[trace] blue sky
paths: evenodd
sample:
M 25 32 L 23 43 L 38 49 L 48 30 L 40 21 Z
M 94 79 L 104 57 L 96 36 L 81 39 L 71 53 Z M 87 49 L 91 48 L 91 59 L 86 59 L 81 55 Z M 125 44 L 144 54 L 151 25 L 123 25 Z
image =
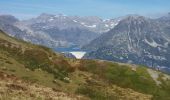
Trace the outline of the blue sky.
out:
M 0 0 L 0 14 L 10 14 L 15 16 L 21 19 L 26 19 L 37 16 L 42 13 L 56 14 L 60 13 L 68 15 L 88 16 L 98 16 L 105 19 L 108 18 L 113 18 L 126 15 L 129 14 L 138 14 L 148 16 L 158 16 L 165 13 L 170 12 L 170 0 Z

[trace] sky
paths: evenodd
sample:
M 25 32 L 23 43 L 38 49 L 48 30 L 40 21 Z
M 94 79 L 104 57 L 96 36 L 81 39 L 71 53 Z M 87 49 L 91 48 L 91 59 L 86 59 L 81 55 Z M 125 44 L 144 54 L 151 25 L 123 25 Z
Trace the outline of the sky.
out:
M 170 12 L 170 0 L 0 0 L 0 14 L 8 14 L 13 15 L 18 18 L 21 19 L 27 19 L 38 16 L 42 13 L 57 14 L 63 14 L 71 16 L 75 15 L 80 16 L 98 16 L 104 19 L 110 18 L 114 18 L 127 15 L 130 14 L 138 14 L 140 15 L 152 17 L 159 16 L 162 14 Z

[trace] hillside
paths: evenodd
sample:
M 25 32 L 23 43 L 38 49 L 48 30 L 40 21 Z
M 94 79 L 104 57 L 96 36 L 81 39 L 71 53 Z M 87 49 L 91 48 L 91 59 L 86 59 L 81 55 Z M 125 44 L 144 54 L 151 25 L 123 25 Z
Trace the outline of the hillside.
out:
M 60 91 L 56 91 L 55 89 L 43 86 L 33 83 L 26 81 L 25 82 L 12 75 L 8 75 L 2 72 L 0 72 L 0 80 L 1 78 L 0 85 L 0 100 L 32 100 L 77 100 L 84 99 L 80 96 L 77 96 L 64 93 Z
M 170 100 L 170 76 L 154 70 L 141 66 L 124 64 L 99 60 L 79 60 L 66 58 L 62 55 L 54 52 L 46 47 L 35 45 L 19 40 L 9 37 L 5 33 L 1 31 L 0 34 L 0 89 L 0 99 L 22 98 L 25 99 L 29 98 L 40 99 L 44 100 L 49 98 L 53 100 L 58 100 L 62 94 L 61 100 L 63 100 L 67 97 L 71 100 L 76 100 L 76 98 L 83 100 L 137 100 Z M 38 91 L 42 89 L 44 91 Z M 18 95 L 15 93 L 21 93 Z M 36 93 L 33 95 L 30 93 Z

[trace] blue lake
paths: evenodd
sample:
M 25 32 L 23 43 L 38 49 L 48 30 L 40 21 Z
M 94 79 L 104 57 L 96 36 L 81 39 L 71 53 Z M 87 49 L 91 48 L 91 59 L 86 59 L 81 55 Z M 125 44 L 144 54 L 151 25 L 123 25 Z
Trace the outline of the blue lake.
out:
M 63 47 L 55 48 L 53 49 L 57 52 L 70 52 L 77 51 L 84 52 L 88 52 L 84 50 L 83 50 L 77 46 L 75 45 L 76 46 L 67 47 Z

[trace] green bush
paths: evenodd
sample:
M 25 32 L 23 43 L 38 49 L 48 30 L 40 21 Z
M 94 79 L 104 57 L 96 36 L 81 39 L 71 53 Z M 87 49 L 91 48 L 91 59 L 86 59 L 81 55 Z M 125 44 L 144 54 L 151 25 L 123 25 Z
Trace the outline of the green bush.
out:
M 110 94 L 105 91 L 104 91 L 99 88 L 97 88 L 93 86 L 81 85 L 83 86 L 81 86 L 76 90 L 76 94 L 81 94 L 86 96 L 92 99 L 93 100 L 116 100 L 119 99 L 115 96 Z

